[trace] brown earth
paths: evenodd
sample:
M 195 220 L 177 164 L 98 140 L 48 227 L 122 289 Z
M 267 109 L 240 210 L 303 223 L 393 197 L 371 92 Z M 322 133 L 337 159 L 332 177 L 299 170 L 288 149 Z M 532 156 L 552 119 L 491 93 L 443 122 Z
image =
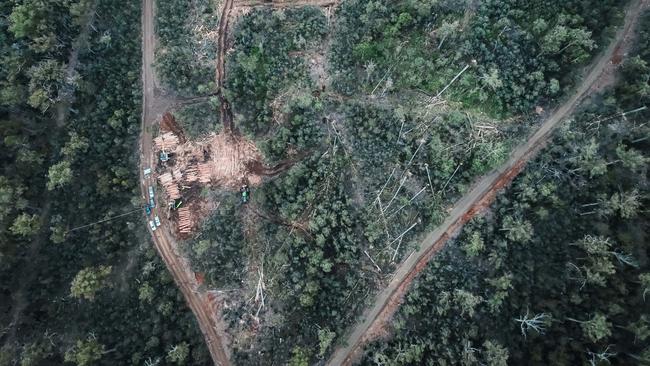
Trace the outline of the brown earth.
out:
M 198 183 L 214 185 L 231 190 L 238 189 L 241 184 L 257 185 L 261 183 L 261 176 L 277 174 L 289 167 L 290 162 L 284 162 L 275 167 L 266 167 L 261 162 L 261 156 L 253 144 L 238 135 L 234 129 L 232 112 L 223 92 L 225 77 L 225 59 L 228 48 L 228 31 L 234 0 L 226 0 L 223 4 L 218 33 L 218 53 L 216 72 L 218 91 L 216 95 L 221 101 L 221 119 L 224 125 L 224 133 L 211 135 L 199 141 L 187 141 L 185 134 L 169 112 L 178 106 L 205 100 L 211 96 L 184 99 L 180 100 L 163 93 L 155 74 L 153 65 L 156 42 L 154 28 L 154 0 L 144 0 L 142 17 L 143 79 L 143 109 L 140 147 L 141 153 L 140 175 L 143 200 L 148 201 L 148 187 L 156 185 L 152 177 L 144 178 L 143 169 L 152 168 L 165 174 L 171 170 L 171 180 L 178 179 L 178 196 L 184 199 L 187 193 L 189 199 L 179 211 L 170 212 L 165 205 L 170 194 L 155 196 L 156 206 L 151 214 L 162 218 L 162 225 L 155 231 L 150 230 L 155 246 L 196 318 L 214 363 L 220 365 L 230 365 L 227 347 L 228 337 L 225 324 L 221 318 L 221 310 L 226 303 L 225 298 L 217 292 L 203 289 L 203 276 L 192 271 L 187 260 L 178 253 L 178 245 L 174 233 L 181 234 L 179 228 L 173 229 L 172 221 L 180 222 L 179 216 L 183 213 L 190 222 L 190 230 L 184 229 L 183 234 L 187 235 L 200 219 L 213 209 L 215 203 L 198 198 Z M 162 145 L 171 153 L 170 166 L 156 168 L 158 161 L 157 156 Z M 153 131 L 159 120 L 161 134 L 154 143 Z M 193 183 L 188 186 L 181 183 Z M 198 181 L 203 176 L 204 182 Z
M 491 204 L 499 191 L 509 184 L 523 169 L 528 161 L 536 155 L 545 145 L 552 132 L 564 119 L 572 114 L 583 99 L 592 93 L 600 91 L 613 83 L 616 68 L 633 45 L 633 40 L 640 13 L 647 8 L 649 0 L 635 0 L 627 7 L 624 25 L 617 34 L 614 40 L 606 50 L 594 60 L 587 74 L 572 96 L 552 113 L 526 142 L 513 151 L 509 159 L 501 166 L 477 181 L 469 192 L 457 202 L 444 223 L 426 236 L 419 249 L 410 255 L 396 270 L 388 286 L 379 293 L 373 305 L 364 312 L 359 323 L 352 329 L 342 346 L 336 349 L 328 364 L 334 366 L 351 364 L 362 356 L 364 345 L 380 336 L 389 334 L 388 326 L 394 314 L 402 303 L 404 296 L 417 275 L 444 246 L 448 240 L 469 220 Z
M 179 139 L 179 143 L 185 143 L 187 140 L 183 131 L 176 121 L 173 115 L 169 112 L 164 114 L 160 124 L 160 133 L 170 132 L 176 135 Z
M 155 155 L 163 150 L 171 156 L 169 161 L 158 165 L 156 171 L 157 179 L 163 190 L 164 203 L 181 200 L 183 207 L 172 215 L 172 219 L 177 225 L 177 233 L 184 237 L 193 232 L 214 207 L 208 200 L 200 197 L 200 187 L 211 187 L 233 192 L 239 191 L 244 184 L 253 187 L 261 185 L 263 177 L 274 176 L 286 171 L 305 154 L 298 154 L 297 158 L 283 161 L 272 167 L 265 165 L 261 154 L 254 144 L 238 134 L 225 132 L 218 134 L 212 133 L 199 140 L 180 143 L 180 139 L 171 129 L 175 130 L 183 136 L 182 130 L 172 124 L 174 119 L 162 120 L 167 127 L 161 129 L 162 134 L 154 139 Z

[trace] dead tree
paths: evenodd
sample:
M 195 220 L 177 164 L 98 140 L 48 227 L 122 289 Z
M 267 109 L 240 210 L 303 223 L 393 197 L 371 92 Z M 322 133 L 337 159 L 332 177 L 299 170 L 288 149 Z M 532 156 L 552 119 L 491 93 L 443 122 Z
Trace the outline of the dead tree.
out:
M 531 329 L 535 331 L 539 334 L 544 334 L 548 320 L 550 322 L 551 316 L 545 313 L 541 313 L 534 315 L 531 319 L 529 316 L 529 311 L 527 308 L 526 314 L 515 319 L 516 322 L 520 323 L 521 332 L 525 339 L 527 336 L 527 332 Z
M 617 354 L 618 353 L 608 351 L 612 345 L 608 345 L 602 352 L 598 353 L 587 351 L 587 353 L 590 357 L 588 361 L 591 366 L 595 366 L 600 364 L 603 361 L 609 364 L 610 363 L 609 359 L 616 356 Z

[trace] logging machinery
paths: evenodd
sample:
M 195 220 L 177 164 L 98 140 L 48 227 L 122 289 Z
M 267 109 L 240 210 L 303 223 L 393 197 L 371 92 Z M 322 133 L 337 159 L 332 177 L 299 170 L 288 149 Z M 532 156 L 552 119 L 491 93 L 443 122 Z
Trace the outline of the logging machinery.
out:
M 240 190 L 241 195 L 241 199 L 242 203 L 246 203 L 249 201 L 250 191 L 248 185 L 243 185 Z

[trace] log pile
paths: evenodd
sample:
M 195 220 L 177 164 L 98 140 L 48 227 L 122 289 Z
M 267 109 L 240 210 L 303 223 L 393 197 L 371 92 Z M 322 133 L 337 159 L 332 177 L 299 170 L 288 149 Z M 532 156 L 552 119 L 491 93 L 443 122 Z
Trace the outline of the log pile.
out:
M 174 181 L 179 187 L 188 186 L 196 182 L 204 184 L 217 184 L 230 189 L 238 189 L 243 182 L 248 180 L 249 184 L 260 180 L 246 168 L 252 163 L 259 162 L 263 159 L 253 143 L 243 139 L 221 134 L 211 134 L 203 140 L 178 144 L 179 138 L 172 132 L 167 132 L 157 138 L 156 147 L 160 149 L 164 147 L 169 154 L 174 156 L 174 162 L 171 175 Z
M 180 190 L 177 183 L 170 172 L 165 172 L 167 173 L 161 174 L 158 178 L 160 184 L 164 187 L 166 194 L 170 200 L 175 200 L 181 198 Z
M 188 206 L 183 206 L 178 211 L 178 229 L 181 234 L 188 234 L 191 232 L 192 228 L 191 212 Z
M 209 163 L 199 163 L 197 167 L 198 171 L 198 176 L 199 182 L 204 183 L 210 183 L 212 174 L 212 169 Z
M 175 201 L 180 199 L 184 201 L 183 207 L 178 209 L 178 229 L 180 234 L 189 234 L 197 226 L 200 215 L 190 215 L 193 211 L 190 197 L 183 197 L 182 192 L 199 184 L 211 186 L 217 185 L 223 188 L 238 191 L 242 184 L 254 186 L 261 183 L 261 173 L 251 171 L 250 166 L 261 166 L 262 157 L 254 144 L 240 137 L 227 134 L 210 134 L 201 140 L 185 142 L 181 132 L 166 129 L 154 140 L 155 148 L 159 151 L 163 150 L 173 158 L 165 163 L 159 170 L 160 174 L 157 179 L 163 188 L 168 200 Z M 165 127 L 173 127 L 177 127 L 166 122 Z
M 154 144 L 156 149 L 159 150 L 170 151 L 174 150 L 179 146 L 180 142 L 179 137 L 172 132 L 167 132 L 160 135 L 154 139 Z
M 186 182 L 191 183 L 195 182 L 199 180 L 199 171 L 197 166 L 195 165 L 190 165 L 192 166 L 188 166 L 184 173 L 184 178 Z

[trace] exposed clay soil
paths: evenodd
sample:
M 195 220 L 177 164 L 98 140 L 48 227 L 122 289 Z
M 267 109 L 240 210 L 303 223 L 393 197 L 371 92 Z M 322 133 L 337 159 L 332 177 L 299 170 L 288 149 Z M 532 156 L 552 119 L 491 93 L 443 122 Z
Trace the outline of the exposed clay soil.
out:
M 177 144 L 178 139 L 173 139 L 176 135 L 171 132 L 166 132 L 163 136 L 167 136 L 165 141 L 161 142 L 161 137 L 156 139 L 157 151 L 161 150 L 163 145 L 170 158 L 168 162 L 160 163 L 156 172 L 158 181 L 164 190 L 165 201 L 182 201 L 182 207 L 172 212 L 171 220 L 176 223 L 176 232 L 183 238 L 192 233 L 218 204 L 200 196 L 202 187 L 207 187 L 236 192 L 245 184 L 253 187 L 261 185 L 263 175 L 271 175 L 288 168 L 282 165 L 275 168 L 270 168 L 261 163 L 262 157 L 260 153 L 253 143 L 240 136 L 231 134 L 225 131 L 219 134 L 211 134 L 197 141 L 188 141 L 182 144 Z
M 174 133 L 179 139 L 180 143 L 185 143 L 187 139 L 186 138 L 181 127 L 179 126 L 174 117 L 170 112 L 166 112 L 163 116 L 162 120 L 160 124 L 160 129 L 161 133 L 170 132 Z
M 277 175 L 289 169 L 296 161 L 301 159 L 305 154 L 298 154 L 291 159 L 285 160 L 274 166 L 264 165 L 262 155 L 253 143 L 232 131 L 224 131 L 218 134 L 212 133 L 198 140 L 181 142 L 185 139 L 183 131 L 168 112 L 161 121 L 161 134 L 154 139 L 154 156 L 163 151 L 169 155 L 169 162 L 157 162 L 156 175 L 158 181 L 163 188 L 163 202 L 182 202 L 182 207 L 170 212 L 170 221 L 175 223 L 175 232 L 181 238 L 187 238 L 199 227 L 201 223 L 219 204 L 200 196 L 202 188 L 207 187 L 234 192 L 238 192 L 244 184 L 253 187 L 261 185 L 263 178 Z

